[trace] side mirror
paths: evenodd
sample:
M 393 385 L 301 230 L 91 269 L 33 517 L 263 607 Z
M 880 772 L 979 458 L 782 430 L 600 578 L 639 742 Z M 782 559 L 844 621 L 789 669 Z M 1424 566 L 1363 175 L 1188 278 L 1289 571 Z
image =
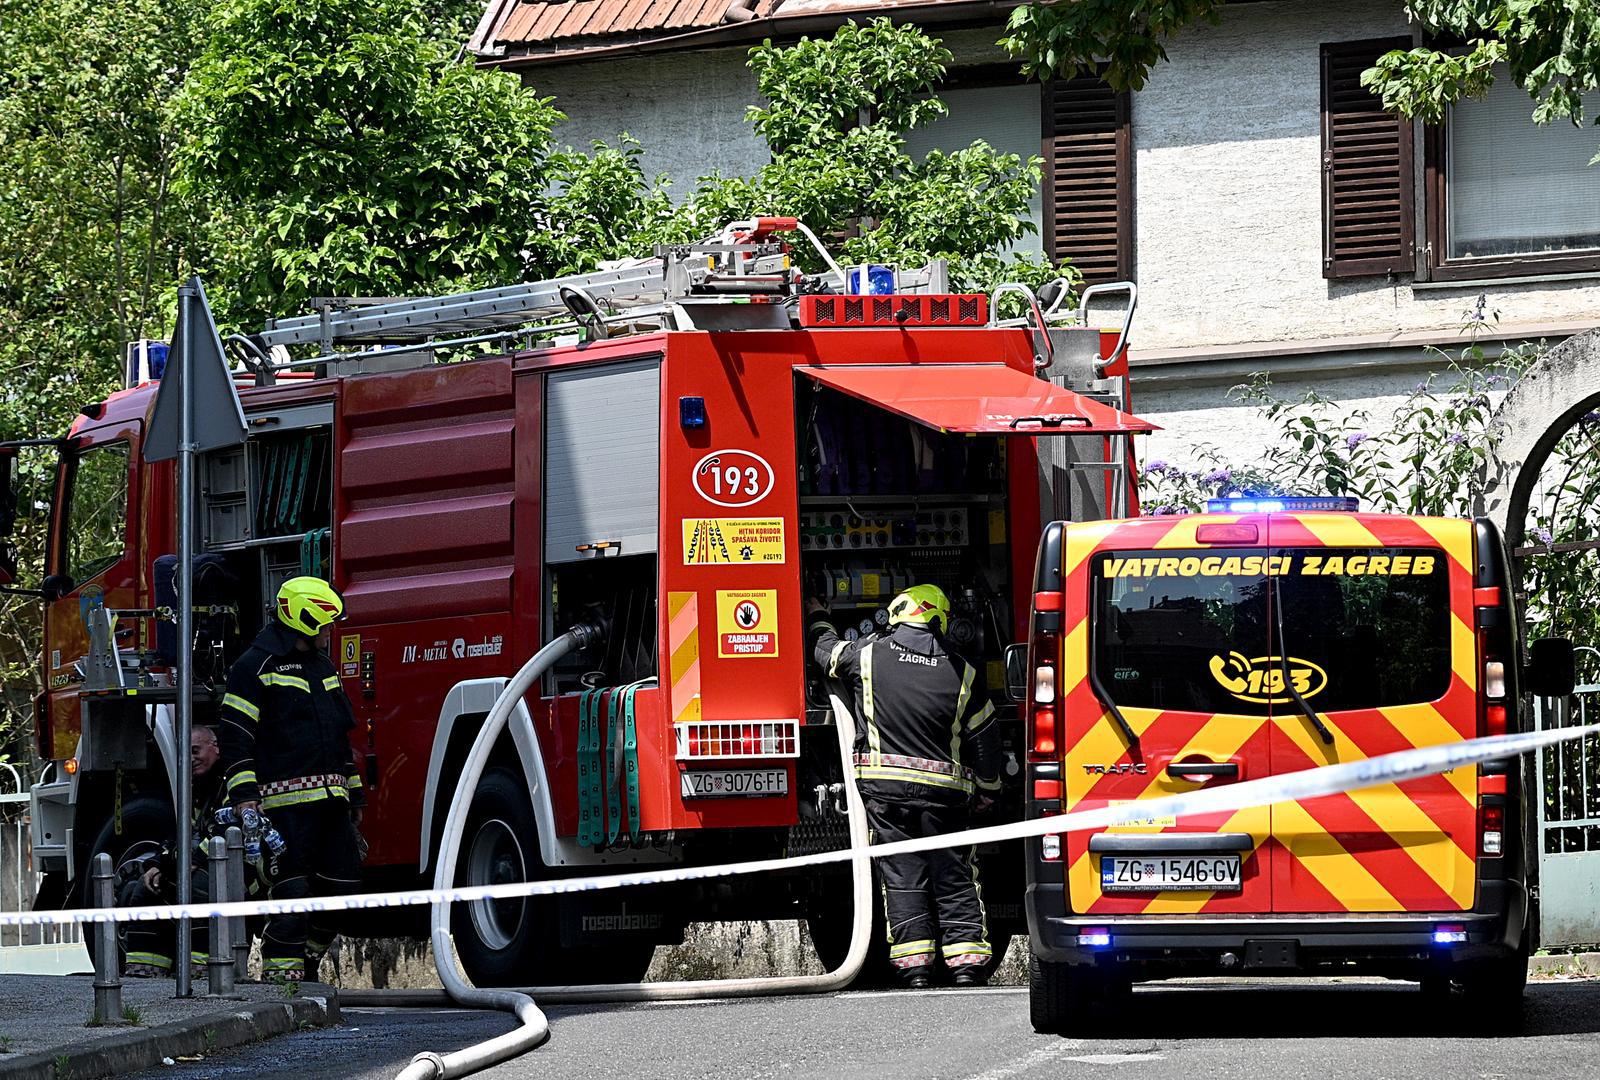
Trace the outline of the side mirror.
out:
M 1571 641 L 1563 638 L 1549 637 L 1533 641 L 1529 647 L 1529 661 L 1524 674 L 1524 685 L 1529 692 L 1538 696 L 1551 697 L 1563 696 L 1572 693 L 1576 682 L 1575 651 Z
M 46 602 L 53 602 L 58 600 L 73 589 L 74 583 L 69 575 L 49 575 L 41 582 L 39 593 Z
M 1028 647 L 1023 644 L 1014 644 L 1007 647 L 1005 652 L 1006 692 L 1009 701 L 1019 703 L 1026 699 L 1029 685 L 1027 655 Z

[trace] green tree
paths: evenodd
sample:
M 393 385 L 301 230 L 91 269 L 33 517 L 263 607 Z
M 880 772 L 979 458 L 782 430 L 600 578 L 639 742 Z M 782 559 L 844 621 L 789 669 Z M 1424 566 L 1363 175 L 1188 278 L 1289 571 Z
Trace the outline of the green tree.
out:
M 180 156 L 180 190 L 215 201 L 234 225 L 214 234 L 207 272 L 233 294 L 228 317 L 244 323 L 299 307 L 313 295 L 378 295 L 455 289 L 539 276 L 554 260 L 546 192 L 550 128 L 562 118 L 549 102 L 523 90 L 514 76 L 455 63 L 453 45 L 432 39 L 424 6 L 404 0 L 305 0 L 289 5 L 270 0 L 229 0 L 216 8 L 206 27 L 206 43 L 177 102 L 175 124 L 187 134 Z

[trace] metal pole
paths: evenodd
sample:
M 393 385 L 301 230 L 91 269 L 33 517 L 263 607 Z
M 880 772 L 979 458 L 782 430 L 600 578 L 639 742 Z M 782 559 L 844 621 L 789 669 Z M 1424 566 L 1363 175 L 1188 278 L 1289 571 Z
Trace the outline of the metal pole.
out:
M 234 991 L 234 959 L 231 941 L 232 917 L 212 916 L 210 920 L 210 932 L 208 962 L 208 995 L 213 996 L 231 995 Z M 225 903 L 243 897 L 235 897 L 231 890 L 227 842 L 222 837 L 212 837 L 207 841 L 209 896 L 212 903 Z
M 193 611 L 192 588 L 194 494 L 193 473 L 193 368 L 196 289 L 190 284 L 179 288 L 179 327 L 184 348 L 176 359 L 180 369 L 181 385 L 177 463 L 179 555 L 178 580 L 178 690 L 175 759 L 180 763 L 174 795 L 177 830 L 177 896 L 179 905 L 188 905 L 192 898 L 193 806 L 191 770 L 189 766 L 193 703 Z M 186 914 L 178 922 L 176 946 L 176 997 L 192 996 L 190 969 L 191 925 Z
M 244 860 L 244 844 L 242 830 L 235 825 L 226 829 L 227 875 L 228 896 L 233 900 L 246 900 Z M 230 938 L 233 950 L 234 973 L 233 977 L 236 982 L 242 982 L 248 977 L 248 961 L 251 943 L 246 916 L 234 916 L 231 921 Z
M 101 1023 L 111 1025 L 123 1023 L 122 991 L 120 977 L 120 953 L 116 922 L 103 918 L 95 927 L 97 938 L 94 987 L 94 1011 Z M 106 909 L 114 907 L 113 870 L 110 854 L 100 853 L 93 858 L 91 890 L 93 906 Z

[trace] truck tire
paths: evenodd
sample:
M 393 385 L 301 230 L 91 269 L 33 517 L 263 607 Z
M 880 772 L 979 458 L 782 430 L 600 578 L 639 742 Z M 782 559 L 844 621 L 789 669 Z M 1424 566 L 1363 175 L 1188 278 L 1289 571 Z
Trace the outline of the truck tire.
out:
M 453 904 L 451 927 L 460 960 L 470 980 L 477 986 L 521 986 L 541 978 L 546 984 L 562 981 L 554 966 L 555 905 L 549 897 L 525 897 L 506 900 L 485 900 Z M 456 884 L 465 886 L 527 881 L 544 866 L 538 850 L 536 821 L 522 778 L 507 768 L 494 768 L 484 773 L 475 793 L 457 859 Z
M 176 827 L 171 805 L 163 799 L 142 795 L 125 803 L 122 810 L 121 833 L 117 832 L 115 818 L 109 818 L 103 823 L 77 866 L 77 875 L 71 886 L 69 907 L 93 907 L 91 888 L 93 862 L 96 855 L 103 853 L 111 855 L 113 870 L 122 862 L 126 853 L 136 844 L 153 842 L 159 846 L 173 838 Z M 97 959 L 98 936 L 89 929 L 84 938 L 91 960 Z M 119 924 L 119 939 L 123 937 L 124 924 Z
M 1029 954 L 1029 995 L 1030 1017 L 1034 1031 L 1040 1034 L 1071 1034 L 1087 1020 L 1089 1014 L 1099 1002 L 1102 990 L 1113 988 L 1095 969 L 1044 960 Z M 1119 979 L 1114 987 L 1120 989 Z
M 807 932 L 824 969 L 831 972 L 843 964 L 849 949 L 852 926 L 852 912 L 845 906 L 835 906 L 810 914 L 807 918 Z M 874 902 L 867 955 L 860 970 L 849 985 L 851 989 L 864 990 L 888 988 L 897 985 L 897 977 L 889 958 L 886 916 L 881 903 Z M 874 897 L 879 895 L 875 880 Z

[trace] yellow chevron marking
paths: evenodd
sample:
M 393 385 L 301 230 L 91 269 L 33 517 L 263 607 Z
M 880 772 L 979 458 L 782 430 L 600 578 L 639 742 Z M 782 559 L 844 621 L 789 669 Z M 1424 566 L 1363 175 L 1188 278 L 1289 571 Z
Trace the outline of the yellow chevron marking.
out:
M 677 685 L 699 659 L 698 640 L 697 636 L 691 635 L 673 652 L 670 661 L 670 682 L 673 686 Z
M 1154 546 L 1155 549 L 1187 548 L 1199 546 L 1196 537 L 1196 529 L 1203 524 L 1227 524 L 1237 521 L 1241 515 L 1231 514 L 1207 514 L 1202 517 L 1198 515 L 1181 518 Z
M 1415 517 L 1413 521 L 1426 532 L 1462 567 L 1470 572 L 1474 566 L 1473 550 L 1473 527 L 1470 521 L 1459 519 Z
M 668 618 L 669 622 L 677 616 L 687 604 L 698 595 L 693 591 L 669 591 L 668 598 Z
M 1417 748 L 1459 741 L 1462 736 L 1431 703 L 1385 708 L 1380 710 L 1411 743 Z M 1462 766 L 1441 774 L 1469 804 L 1477 805 L 1477 766 Z
M 1375 877 L 1308 813 L 1298 802 L 1285 802 L 1273 806 L 1275 834 L 1285 849 L 1309 873 L 1348 911 L 1399 911 L 1404 909 Z
M 1070 695 L 1087 677 L 1088 651 L 1088 619 L 1081 620 L 1068 631 L 1062 643 L 1061 674 L 1058 690 L 1058 700 Z
M 1451 616 L 1451 650 L 1452 670 L 1470 690 L 1477 691 L 1477 642 L 1475 632 L 1452 609 Z
M 1065 531 L 1065 550 L 1063 556 L 1063 580 L 1068 580 L 1080 564 L 1093 552 L 1100 542 L 1116 530 L 1120 523 L 1113 521 L 1102 521 L 1068 525 Z
M 1067 778 L 1066 809 L 1070 810 L 1081 800 L 1087 796 L 1101 776 L 1086 773 L 1080 766 L 1084 762 L 1109 764 L 1120 760 L 1128 750 L 1127 742 L 1107 710 L 1101 711 L 1094 724 L 1072 748 Z M 1122 713 L 1135 732 L 1142 736 L 1161 714 L 1161 710 L 1137 708 L 1123 708 Z
M 1386 546 L 1368 528 L 1359 521 L 1347 515 L 1306 513 L 1290 515 L 1315 536 L 1323 545 L 1331 547 L 1381 547 Z
M 1394 784 L 1348 792 L 1349 797 L 1364 812 L 1460 907 L 1470 906 L 1475 890 L 1475 868 L 1473 859 L 1410 798 Z

